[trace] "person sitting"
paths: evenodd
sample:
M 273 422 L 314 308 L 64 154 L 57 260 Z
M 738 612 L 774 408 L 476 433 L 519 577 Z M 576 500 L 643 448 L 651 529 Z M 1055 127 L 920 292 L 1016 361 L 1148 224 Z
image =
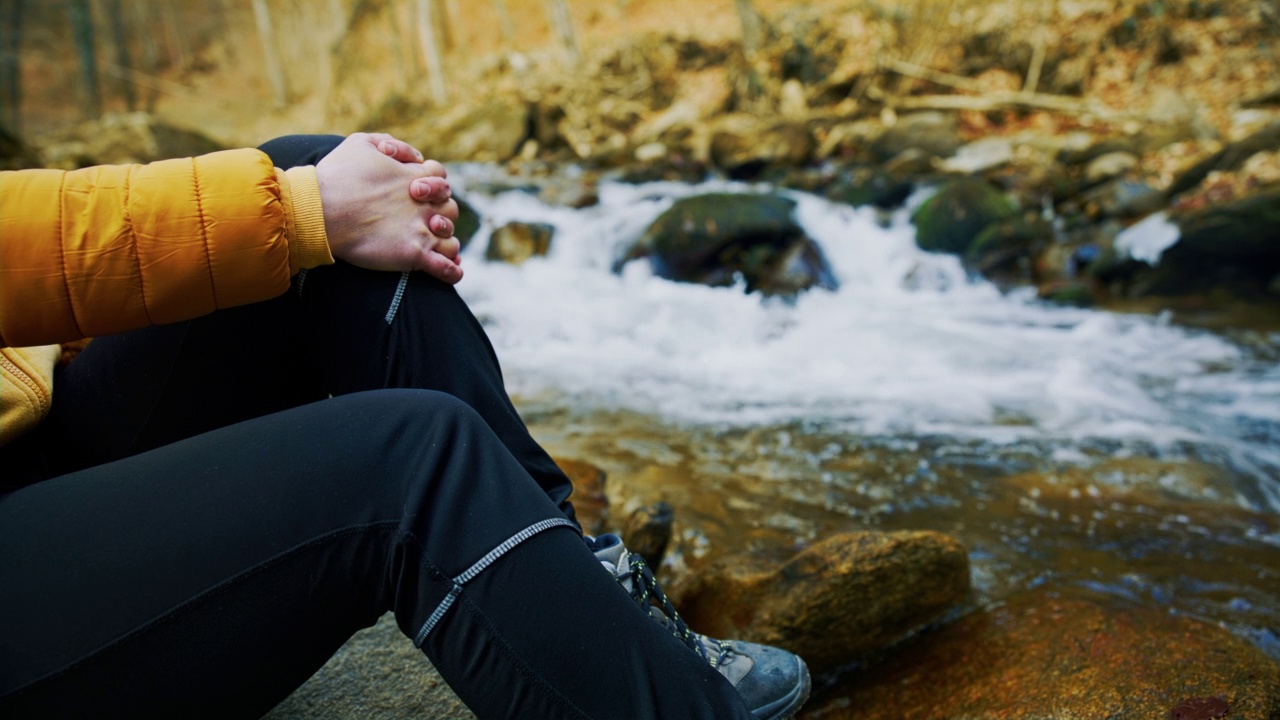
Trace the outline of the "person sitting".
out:
M 480 718 L 784 718 L 796 712 L 809 694 L 810 678 L 801 658 L 778 648 L 698 636 L 674 612 L 649 605 L 661 593 L 647 569 L 612 536 L 584 537 L 573 511 L 570 481 L 528 432 L 505 391 L 498 359 L 482 327 L 452 286 L 464 276 L 452 227 L 458 211 L 443 167 L 390 135 L 357 133 L 351 136 L 287 136 L 261 146 L 143 165 L 0 173 L 0 343 L 3 372 L 0 439 L 0 715 L 7 718 L 114 716 L 255 717 L 267 712 L 313 674 L 353 633 L 388 613 Z M 81 338 L 95 338 L 71 359 L 65 350 Z

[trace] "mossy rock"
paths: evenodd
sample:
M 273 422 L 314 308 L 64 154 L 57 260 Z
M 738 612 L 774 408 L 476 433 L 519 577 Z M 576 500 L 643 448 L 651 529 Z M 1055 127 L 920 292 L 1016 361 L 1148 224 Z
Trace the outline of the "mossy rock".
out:
M 1032 281 L 1032 259 L 1040 249 L 1053 239 L 1052 226 L 1045 220 L 1038 218 L 1031 220 L 1015 217 L 989 225 L 979 233 L 965 253 L 966 264 L 983 275 L 998 282 L 1023 283 Z
M 1133 294 L 1140 296 L 1179 296 L 1221 290 L 1243 299 L 1268 295 L 1270 281 L 1280 270 L 1280 187 L 1274 187 L 1241 199 L 1174 217 L 1182 235 L 1177 243 L 1163 253 L 1158 264 L 1134 278 Z
M 513 222 L 496 229 L 491 236 L 485 255 L 486 259 L 519 265 L 531 258 L 546 256 L 549 252 L 555 229 L 553 225 L 542 223 Z
M 826 192 L 826 196 L 833 201 L 842 202 L 855 207 L 870 205 L 882 209 L 891 209 L 902 206 L 914 188 L 913 183 L 909 180 L 894 176 L 879 170 L 865 169 L 858 169 L 832 183 Z
M 1092 307 L 1096 302 L 1095 291 L 1089 283 L 1069 281 L 1040 288 L 1039 296 L 1041 299 L 1058 304 L 1076 307 Z
M 917 229 L 917 244 L 923 250 L 964 254 L 983 230 L 995 223 L 1012 217 L 1017 210 L 1004 194 L 986 181 L 975 178 L 962 178 L 945 183 L 937 193 L 917 209 L 911 218 Z
M 731 285 L 742 279 L 748 292 L 758 291 L 767 295 L 791 295 L 814 286 L 835 289 L 835 278 L 820 249 L 794 220 L 794 200 L 775 194 L 745 194 L 713 193 L 680 199 L 654 222 L 639 242 L 627 252 L 618 265 L 640 257 L 647 257 L 655 274 L 670 280 L 717 286 Z

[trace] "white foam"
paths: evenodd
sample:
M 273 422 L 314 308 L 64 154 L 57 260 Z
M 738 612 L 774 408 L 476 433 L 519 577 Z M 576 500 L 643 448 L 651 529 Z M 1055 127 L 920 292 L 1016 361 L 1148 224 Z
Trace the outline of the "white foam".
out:
M 1161 211 L 1149 216 L 1120 232 L 1114 242 L 1116 249 L 1137 260 L 1143 261 L 1154 266 L 1158 263 L 1165 250 L 1177 243 L 1180 238 L 1180 231 L 1176 224 L 1172 223 L 1165 212 Z

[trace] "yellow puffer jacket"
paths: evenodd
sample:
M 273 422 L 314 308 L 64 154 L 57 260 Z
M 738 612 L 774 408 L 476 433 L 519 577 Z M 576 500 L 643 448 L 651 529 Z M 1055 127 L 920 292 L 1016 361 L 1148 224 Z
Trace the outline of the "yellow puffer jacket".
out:
M 36 425 L 48 411 L 52 396 L 52 374 L 60 343 L 197 317 L 218 309 L 265 300 L 287 291 L 291 276 L 301 269 L 333 262 L 326 237 L 318 184 L 313 166 L 280 171 L 258 150 L 234 150 L 146 165 L 102 166 L 73 171 L 33 170 L 0 172 L 0 419 L 0 446 Z

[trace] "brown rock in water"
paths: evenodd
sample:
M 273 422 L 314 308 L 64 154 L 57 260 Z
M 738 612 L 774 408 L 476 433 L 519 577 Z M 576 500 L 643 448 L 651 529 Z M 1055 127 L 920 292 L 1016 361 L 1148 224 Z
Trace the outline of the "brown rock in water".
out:
M 718 637 L 731 637 L 783 647 L 802 656 L 815 674 L 828 671 L 890 644 L 935 619 L 965 598 L 969 587 L 969 567 L 966 549 L 953 538 L 934 532 L 846 532 L 807 549 L 779 567 L 749 558 L 727 558 L 698 574 L 680 596 L 680 612 L 694 629 Z
M 851 687 L 844 685 L 810 701 L 809 712 L 824 719 L 897 720 L 901 718 L 960 719 L 1106 718 L 1144 720 L 1159 718 L 1222 717 L 1263 720 L 1280 716 L 1280 667 L 1250 643 L 1215 625 L 1112 598 L 1042 589 L 1021 594 L 1000 607 L 972 614 L 934 633 L 918 636 L 892 653 L 884 663 L 860 670 Z
M 518 266 L 534 256 L 545 256 L 549 251 L 554 231 L 554 226 L 541 223 L 512 222 L 496 229 L 491 236 L 485 255 L 486 259 L 506 262 Z
M 673 517 L 674 511 L 671 505 L 664 501 L 659 501 L 634 511 L 629 518 L 622 534 L 623 541 L 629 551 L 640 555 L 652 571 L 656 574 L 661 565 L 672 534 Z
M 598 535 L 603 532 L 608 515 L 609 502 L 605 491 L 606 473 L 596 466 L 582 460 L 559 458 L 554 461 L 571 482 L 573 487 L 571 500 L 575 509 L 578 521 L 587 535 Z

